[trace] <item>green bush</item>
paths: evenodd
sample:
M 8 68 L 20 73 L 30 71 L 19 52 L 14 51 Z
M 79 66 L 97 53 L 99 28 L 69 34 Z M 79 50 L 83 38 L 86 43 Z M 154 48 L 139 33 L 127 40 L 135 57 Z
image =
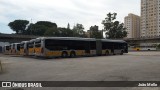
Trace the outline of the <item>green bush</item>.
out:
M 159 49 L 160 49 L 160 44 L 156 47 Z

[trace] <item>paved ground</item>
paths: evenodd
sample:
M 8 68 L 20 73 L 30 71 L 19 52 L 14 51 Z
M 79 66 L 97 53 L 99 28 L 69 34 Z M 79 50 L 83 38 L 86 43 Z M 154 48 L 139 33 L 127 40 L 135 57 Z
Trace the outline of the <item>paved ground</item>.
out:
M 17 81 L 27 80 L 31 81 L 35 80 L 36 81 L 160 81 L 160 52 L 152 51 L 148 52 L 128 52 L 130 53 L 124 55 L 108 56 L 94 57 L 72 58 L 68 58 L 64 59 L 60 58 L 56 59 L 49 59 L 45 60 L 41 59 L 37 59 L 28 57 L 18 57 L 12 56 L 0 55 L 0 59 L 2 62 L 4 71 L 0 75 L 0 81 L 4 81 L 8 80 Z M 160 88 L 31 88 L 25 88 L 25 90 L 44 90 L 42 89 L 51 90 L 160 90 Z M 1 88 L 0 89 L 1 90 L 7 90 L 3 88 Z

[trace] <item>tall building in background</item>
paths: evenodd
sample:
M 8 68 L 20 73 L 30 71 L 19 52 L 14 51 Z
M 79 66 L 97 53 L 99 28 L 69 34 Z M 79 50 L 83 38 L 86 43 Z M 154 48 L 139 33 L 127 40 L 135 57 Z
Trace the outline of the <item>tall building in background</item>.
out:
M 152 37 L 160 36 L 160 0 L 141 0 L 141 37 L 154 38 Z
M 131 14 L 127 14 L 129 15 L 125 17 L 124 21 L 124 25 L 128 34 L 127 33 L 127 38 L 140 38 L 140 16 L 133 14 L 129 13 Z

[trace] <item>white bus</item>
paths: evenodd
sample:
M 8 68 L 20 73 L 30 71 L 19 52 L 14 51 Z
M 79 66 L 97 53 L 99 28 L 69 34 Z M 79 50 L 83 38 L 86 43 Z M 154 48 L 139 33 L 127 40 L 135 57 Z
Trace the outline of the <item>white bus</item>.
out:
M 156 46 L 134 46 L 133 45 L 132 50 L 137 51 L 156 51 L 157 50 Z
M 29 41 L 22 41 L 20 44 L 20 55 L 24 55 L 24 56 L 28 55 L 28 45 Z

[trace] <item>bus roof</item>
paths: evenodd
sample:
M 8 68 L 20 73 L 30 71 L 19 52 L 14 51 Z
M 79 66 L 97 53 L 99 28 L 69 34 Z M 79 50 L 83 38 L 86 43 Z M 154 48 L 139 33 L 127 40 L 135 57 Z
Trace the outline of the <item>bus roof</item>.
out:
M 30 41 L 23 41 L 20 43 L 28 43 Z
M 7 46 L 11 46 L 9 45 L 4 45 Z
M 30 43 L 34 43 L 36 40 L 37 39 L 32 39 L 28 42 Z
M 40 37 L 32 40 L 36 41 L 48 39 L 61 40 L 74 40 L 87 41 L 94 41 L 99 40 L 105 42 L 114 42 L 123 43 L 127 43 L 127 42 L 123 40 L 119 40 L 105 39 L 99 39 L 91 38 L 87 38 L 73 37 Z
M 37 38 L 37 40 L 41 39 L 42 40 L 48 39 L 61 40 L 76 40 L 89 41 L 96 41 L 96 39 L 94 38 L 86 38 L 72 37 L 41 37 Z
M 12 43 L 15 44 L 21 44 L 19 43 Z
M 36 40 L 37 39 L 32 39 L 30 40 L 31 42 Z
M 115 42 L 122 43 L 126 43 L 126 41 L 122 40 L 118 40 L 106 39 L 100 39 L 101 41 L 106 42 Z

